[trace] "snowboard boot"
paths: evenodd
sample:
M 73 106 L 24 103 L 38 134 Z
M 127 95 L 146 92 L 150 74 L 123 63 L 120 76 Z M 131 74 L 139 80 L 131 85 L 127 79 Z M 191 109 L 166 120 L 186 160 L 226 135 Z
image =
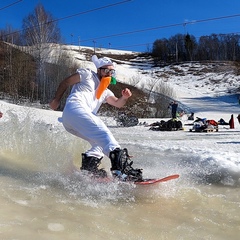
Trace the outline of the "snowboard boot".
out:
M 122 149 L 117 148 L 117 149 L 114 150 L 110 152 L 109 157 L 111 161 L 111 166 L 112 164 L 111 170 L 113 177 L 118 177 L 120 180 L 125 181 L 133 181 L 133 182 L 142 180 L 142 173 L 141 169 L 135 169 L 132 167 L 133 161 L 130 160 L 130 157 L 126 148 Z
M 99 159 L 99 158 L 91 156 L 88 156 L 84 153 L 82 153 L 82 168 L 81 166 L 80 170 L 85 170 L 92 174 L 94 177 L 98 178 L 102 178 L 107 177 L 107 172 L 103 169 L 98 169 L 99 164 L 100 165 L 102 158 Z

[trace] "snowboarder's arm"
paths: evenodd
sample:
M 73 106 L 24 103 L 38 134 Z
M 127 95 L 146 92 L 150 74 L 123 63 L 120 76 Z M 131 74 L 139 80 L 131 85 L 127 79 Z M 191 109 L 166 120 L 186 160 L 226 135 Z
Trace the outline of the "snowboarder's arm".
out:
M 76 73 L 72 75 L 63 80 L 59 85 L 54 98 L 53 99 L 49 104 L 51 108 L 51 109 L 55 110 L 59 107 L 60 103 L 60 101 L 63 95 L 69 86 L 71 86 L 79 82 L 80 81 L 80 77 L 78 73 Z
M 123 107 L 126 103 L 129 97 L 133 96 L 132 95 L 131 91 L 127 88 L 126 87 L 123 91 L 122 89 L 122 96 L 120 98 L 114 97 L 116 96 L 111 96 L 107 98 L 107 103 L 118 108 L 119 108 Z

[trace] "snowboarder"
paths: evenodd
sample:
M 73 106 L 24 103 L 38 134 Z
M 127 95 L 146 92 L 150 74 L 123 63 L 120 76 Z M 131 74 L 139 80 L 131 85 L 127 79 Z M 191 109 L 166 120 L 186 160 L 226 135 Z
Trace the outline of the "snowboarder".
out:
M 113 62 L 108 57 L 98 58 L 96 55 L 92 56 L 92 60 L 97 69 L 97 73 L 88 69 L 77 69 L 76 73 L 68 77 L 61 82 L 52 101 L 50 102 L 50 106 L 54 111 L 59 107 L 61 98 L 69 86 L 72 86 L 72 90 L 66 102 L 63 112 L 63 125 L 68 132 L 89 142 L 92 148 L 82 154 L 82 165 L 80 169 L 88 171 L 92 175 L 99 177 L 106 177 L 108 173 L 103 169 L 97 169 L 104 155 L 108 156 L 111 161 L 111 172 L 114 177 L 117 177 L 122 180 L 130 180 L 134 181 L 142 179 L 142 173 L 140 169 L 132 169 L 132 162 L 129 158 L 128 152 L 126 148 L 122 149 L 110 131 L 101 119 L 96 114 L 102 103 L 106 102 L 111 105 L 120 108 L 124 106 L 129 98 L 132 94 L 128 88 L 122 89 L 122 96 L 118 98 L 106 87 L 108 86 L 102 87 L 104 79 L 113 75 L 115 71 Z

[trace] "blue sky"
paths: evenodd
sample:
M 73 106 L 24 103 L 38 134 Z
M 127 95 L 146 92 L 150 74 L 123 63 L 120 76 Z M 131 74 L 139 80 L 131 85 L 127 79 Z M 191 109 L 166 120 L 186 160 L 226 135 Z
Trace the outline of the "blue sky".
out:
M 168 38 L 177 34 L 183 34 L 188 33 L 194 35 L 197 39 L 201 36 L 216 33 L 236 33 L 240 34 L 240 2 L 239 0 L 202 0 L 200 1 L 188 0 L 102 0 L 20 0 L 0 0 L 0 29 L 5 28 L 7 24 L 12 26 L 15 29 L 22 29 L 22 19 L 32 12 L 38 3 L 42 4 L 47 12 L 51 13 L 54 19 L 66 18 L 58 22 L 62 37 L 67 44 L 79 45 L 84 46 L 110 48 L 115 49 L 137 51 L 145 51 L 152 47 L 152 43 L 157 39 Z M 209 21 L 208 19 L 216 19 L 218 20 Z M 227 16 L 239 15 L 234 17 Z M 76 15 L 73 17 L 68 16 Z

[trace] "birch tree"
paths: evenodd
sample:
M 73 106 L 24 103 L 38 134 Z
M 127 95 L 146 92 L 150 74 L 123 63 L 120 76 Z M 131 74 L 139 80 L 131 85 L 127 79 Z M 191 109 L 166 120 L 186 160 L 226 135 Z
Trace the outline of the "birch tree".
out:
M 50 60 L 51 48 L 51 44 L 59 42 L 61 38 L 60 34 L 60 30 L 57 25 L 57 21 L 54 20 L 51 14 L 47 12 L 41 4 L 38 4 L 32 13 L 23 19 L 23 38 L 26 45 L 30 46 L 31 53 L 34 57 L 38 67 L 37 72 L 36 84 L 38 85 L 40 100 L 44 103 L 49 100 L 46 94 L 46 89 L 48 85 L 46 74 L 46 63 L 49 58 Z

